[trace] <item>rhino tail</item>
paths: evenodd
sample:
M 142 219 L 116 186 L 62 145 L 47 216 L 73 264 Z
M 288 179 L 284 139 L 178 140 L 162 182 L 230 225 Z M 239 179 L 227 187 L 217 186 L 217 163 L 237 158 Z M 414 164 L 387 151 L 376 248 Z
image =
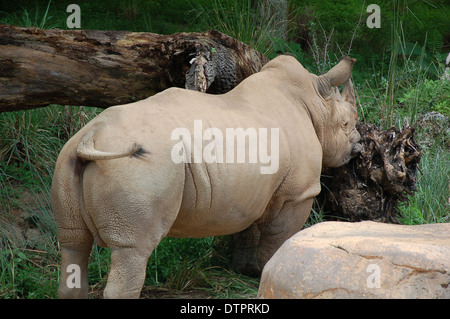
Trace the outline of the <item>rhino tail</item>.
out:
M 95 134 L 95 130 L 91 130 L 82 138 L 77 147 L 77 155 L 81 158 L 85 160 L 95 161 L 96 160 L 107 160 L 126 157 L 131 156 L 143 150 L 140 144 L 134 143 L 128 150 L 115 152 L 109 152 L 97 150 L 95 147 L 95 142 L 94 138 Z

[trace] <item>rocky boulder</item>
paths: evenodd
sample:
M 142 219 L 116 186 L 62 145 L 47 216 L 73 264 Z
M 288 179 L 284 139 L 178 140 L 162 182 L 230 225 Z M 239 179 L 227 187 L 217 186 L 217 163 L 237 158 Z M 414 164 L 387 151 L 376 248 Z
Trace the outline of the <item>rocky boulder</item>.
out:
M 409 226 L 397 225 L 367 221 L 358 223 L 338 222 L 323 222 L 301 231 L 286 241 L 264 267 L 258 294 L 258 298 L 450 298 L 450 223 Z

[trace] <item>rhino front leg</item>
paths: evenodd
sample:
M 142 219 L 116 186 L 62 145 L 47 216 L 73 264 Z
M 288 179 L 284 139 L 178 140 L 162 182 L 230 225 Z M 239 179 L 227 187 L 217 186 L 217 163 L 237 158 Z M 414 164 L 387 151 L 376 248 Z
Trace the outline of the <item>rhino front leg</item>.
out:
M 267 262 L 285 241 L 296 233 L 301 230 L 309 215 L 313 204 L 313 197 L 302 201 L 295 201 L 285 202 L 276 217 L 267 223 L 259 224 L 258 227 L 261 232 L 258 249 L 258 263 L 261 269 L 262 270 Z
M 234 248 L 233 253 L 232 262 L 232 266 L 234 270 L 240 273 L 251 276 L 256 276 L 260 275 L 262 270 L 258 265 L 257 254 L 259 240 L 260 236 L 260 232 L 256 224 L 252 224 L 251 226 L 244 230 L 240 232 L 233 235 Z

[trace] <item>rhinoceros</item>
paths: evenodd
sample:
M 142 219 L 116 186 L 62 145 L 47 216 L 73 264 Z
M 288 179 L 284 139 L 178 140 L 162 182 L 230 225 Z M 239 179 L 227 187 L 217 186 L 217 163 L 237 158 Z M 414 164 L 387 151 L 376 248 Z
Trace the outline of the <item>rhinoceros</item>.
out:
M 177 88 L 171 88 L 138 102 L 108 108 L 83 127 L 65 144 L 57 160 L 51 190 L 51 204 L 57 225 L 57 234 L 61 252 L 61 273 L 58 293 L 60 298 L 86 298 L 88 290 L 88 258 L 93 243 L 111 249 L 110 271 L 104 293 L 104 298 L 138 298 L 144 282 L 147 260 L 164 236 L 196 238 L 238 233 L 243 242 L 237 245 L 238 267 L 260 271 L 283 242 L 301 229 L 309 215 L 314 197 L 320 193 L 320 177 L 322 166 L 336 167 L 345 164 L 360 151 L 359 134 L 355 128 L 358 118 L 350 76 L 355 59 L 343 56 L 337 65 L 321 76 L 311 74 L 292 56 L 282 55 L 271 60 L 258 72 L 248 77 L 228 93 L 213 95 Z M 341 94 L 337 87 L 343 84 L 344 88 Z M 74 275 L 79 275 L 78 282 L 74 281 Z

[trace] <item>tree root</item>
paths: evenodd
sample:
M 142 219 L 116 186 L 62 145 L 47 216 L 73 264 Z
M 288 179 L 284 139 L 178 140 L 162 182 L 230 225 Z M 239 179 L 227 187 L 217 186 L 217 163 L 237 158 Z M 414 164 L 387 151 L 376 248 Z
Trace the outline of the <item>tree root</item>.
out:
M 401 131 L 393 127 L 383 131 L 371 124 L 359 124 L 357 128 L 361 135 L 361 142 L 363 148 L 360 154 L 346 165 L 338 168 L 327 168 L 322 171 L 322 191 L 317 198 L 318 206 L 333 219 L 343 219 L 354 221 L 369 220 L 398 223 L 397 218 L 401 216 L 399 209 L 399 204 L 408 201 L 408 196 L 416 190 L 417 172 L 422 153 L 421 148 L 414 138 L 415 129 L 406 124 Z

